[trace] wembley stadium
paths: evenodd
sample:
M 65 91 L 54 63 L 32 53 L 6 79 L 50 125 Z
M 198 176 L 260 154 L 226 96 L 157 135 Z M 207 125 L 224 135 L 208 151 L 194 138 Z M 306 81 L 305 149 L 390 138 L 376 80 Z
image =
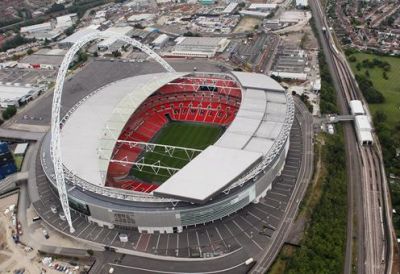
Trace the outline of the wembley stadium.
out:
M 279 175 L 284 166 L 289 147 L 289 137 L 294 117 L 294 105 L 292 97 L 275 81 L 266 75 L 234 71 L 230 73 L 182 72 L 172 72 L 148 74 L 131 77 L 110 83 L 94 91 L 80 101 L 62 117 L 60 128 L 60 144 L 67 196 L 70 209 L 84 216 L 90 221 L 102 226 L 136 229 L 140 232 L 180 232 L 184 227 L 212 222 L 234 213 L 251 203 L 256 203 L 271 189 L 273 180 Z M 51 155 L 51 133 L 48 133 L 42 144 L 40 157 L 42 168 L 55 191 L 58 191 L 54 165 Z

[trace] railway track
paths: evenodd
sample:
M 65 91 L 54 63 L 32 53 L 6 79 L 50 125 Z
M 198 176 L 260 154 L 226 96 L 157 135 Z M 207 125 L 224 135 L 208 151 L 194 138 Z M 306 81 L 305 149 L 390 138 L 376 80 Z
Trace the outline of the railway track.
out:
M 357 212 L 363 231 L 358 230 L 358 273 L 391 273 L 393 253 L 393 228 L 391 220 L 391 207 L 387 197 L 389 196 L 378 137 L 374 136 L 375 142 L 375 146 L 364 147 L 357 144 L 356 155 L 362 164 L 361 169 L 361 182 L 352 182 L 359 184 L 360 193 L 353 194 L 361 196 L 362 204 L 362 212 Z M 367 106 L 345 57 L 337 48 L 334 43 L 334 40 L 321 5 L 318 0 L 314 0 L 310 2 L 314 11 L 314 16 L 318 16 L 324 31 L 323 32 L 324 45 L 327 45 L 329 54 L 326 58 L 331 58 L 333 70 L 336 75 L 339 92 L 339 101 L 343 114 L 349 114 L 349 102 L 352 100 L 360 100 L 364 102 L 364 106 Z M 350 273 L 352 270 L 350 258 L 345 267 L 345 273 Z M 352 246 L 351 243 L 347 245 L 347 250 L 346 254 L 351 256 L 352 252 Z M 347 137 L 351 130 L 348 127 L 344 130 Z M 348 231 L 348 237 L 355 235 L 354 231 Z M 349 195 L 349 204 L 352 203 L 352 195 Z M 367 108 L 366 110 L 370 118 L 371 116 Z M 354 214 L 351 210 L 348 214 Z M 350 191 L 353 186 L 349 186 Z

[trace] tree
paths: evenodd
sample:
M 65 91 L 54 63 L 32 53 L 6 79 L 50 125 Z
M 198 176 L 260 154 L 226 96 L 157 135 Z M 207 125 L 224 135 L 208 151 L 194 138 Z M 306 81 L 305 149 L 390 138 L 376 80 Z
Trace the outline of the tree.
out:
M 87 53 L 83 51 L 79 51 L 78 56 L 78 62 L 85 62 L 87 61 L 88 57 Z
M 117 50 L 116 50 L 112 52 L 113 57 L 117 57 L 116 58 L 121 56 L 121 52 Z
M 387 116 L 383 111 L 379 110 L 378 111 L 377 110 L 373 116 L 374 125 L 375 123 L 377 126 L 384 123 L 387 119 Z
M 30 47 L 27 51 L 28 56 L 29 55 L 33 54 L 33 51 Z
M 349 61 L 352 62 L 356 62 L 357 61 L 356 57 L 352 55 L 352 56 L 349 57 Z
M 65 9 L 65 6 L 62 4 L 60 4 L 54 3 L 48 10 L 47 12 L 50 13 L 61 11 Z
M 383 71 L 383 78 L 386 80 L 390 79 L 389 78 L 386 71 Z
M 69 36 L 73 34 L 75 29 L 75 28 L 76 27 L 72 26 L 68 28 L 64 31 L 65 35 Z
M 15 115 L 17 111 L 16 107 L 13 105 L 8 106 L 4 111 L 3 110 L 2 116 L 4 120 L 8 120 L 9 119 Z
M 94 251 L 90 249 L 89 250 L 88 248 L 87 253 L 89 256 L 93 256 L 94 255 Z

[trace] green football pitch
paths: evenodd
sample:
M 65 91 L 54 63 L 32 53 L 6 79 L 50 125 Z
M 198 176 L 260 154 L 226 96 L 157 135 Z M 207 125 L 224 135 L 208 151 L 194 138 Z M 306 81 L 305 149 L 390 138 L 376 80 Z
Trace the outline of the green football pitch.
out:
M 211 125 L 183 122 L 169 122 L 164 128 L 163 127 L 151 141 L 152 143 L 203 150 L 216 141 L 223 133 L 223 127 Z M 171 156 L 167 153 L 163 147 L 157 147 L 152 151 L 144 152 L 139 158 L 144 158 L 143 163 L 157 165 L 179 169 L 186 165 L 190 160 L 186 152 L 179 149 L 175 149 Z M 131 175 L 146 182 L 161 184 L 168 179 L 172 175 L 165 169 L 159 169 L 158 174 L 150 167 L 142 167 L 141 171 L 137 166 L 132 166 Z M 197 156 L 199 153 L 195 152 L 193 156 Z

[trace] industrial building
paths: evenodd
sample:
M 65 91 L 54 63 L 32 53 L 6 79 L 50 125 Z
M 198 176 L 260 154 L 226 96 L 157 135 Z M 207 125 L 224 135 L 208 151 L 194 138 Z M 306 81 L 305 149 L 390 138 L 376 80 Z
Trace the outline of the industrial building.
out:
M 178 42 L 172 51 L 164 54 L 165 55 L 184 57 L 191 57 L 210 58 L 215 56 L 219 52 L 223 52 L 226 48 L 230 42 L 227 38 L 215 37 L 179 37 L 174 41 Z
M 3 179 L 9 175 L 15 173 L 17 170 L 14 159 L 8 147 L 7 143 L 4 142 L 0 142 L 0 180 Z
M 155 19 L 155 14 L 147 13 L 143 13 L 139 14 L 135 14 L 131 16 L 126 20 L 131 23 L 136 23 L 146 21 L 151 21 Z
M 87 35 L 100 31 L 98 30 L 100 26 L 98 25 L 91 25 L 87 27 L 79 30 L 74 33 L 73 34 L 58 42 L 59 46 L 61 47 L 68 48 L 72 46 L 75 43 L 80 40 Z
M 0 107 L 5 108 L 9 106 L 13 106 L 18 107 L 22 104 L 38 96 L 40 92 L 40 88 L 32 87 L 28 85 L 24 86 L 20 86 L 19 84 L 9 84 L 3 85 L 5 84 L 0 84 Z
M 42 32 L 49 31 L 53 29 L 53 26 L 51 22 L 46 22 L 44 23 L 39 24 L 23 27 L 21 27 L 20 32 L 21 34 L 25 36 L 29 36 L 34 34 L 38 32 Z
M 234 13 L 234 12 L 237 8 L 238 7 L 238 3 L 233 2 L 231 3 L 227 6 L 226 7 L 222 12 L 224 14 L 230 14 Z
M 277 53 L 273 65 L 271 72 L 271 75 L 280 76 L 278 77 L 289 79 L 300 80 L 304 81 L 307 77 L 307 73 L 305 71 L 308 63 L 307 60 L 307 55 L 305 51 L 289 45 L 279 45 Z
M 61 64 L 64 57 L 67 51 L 64 49 L 42 49 L 30 55 L 28 55 L 23 58 L 18 62 L 17 66 L 21 68 L 28 68 L 51 69 L 58 69 Z
M 165 46 L 165 45 L 169 40 L 169 36 L 165 34 L 163 34 L 159 35 L 152 43 L 151 41 L 151 45 L 155 48 L 153 49 L 160 49 Z
M 308 0 L 296 0 L 296 6 L 299 7 L 308 7 Z
M 78 16 L 76 13 L 72 13 L 66 15 L 60 16 L 56 18 L 56 27 L 62 29 L 66 29 L 73 26 L 77 21 L 78 20 Z
M 22 35 L 27 38 L 34 38 L 38 40 L 46 40 L 44 39 L 50 40 L 54 39 L 58 37 L 62 34 L 63 30 L 61 29 L 55 28 L 52 22 L 48 22 L 40 24 L 24 27 L 23 26 L 20 30 L 21 35 Z
M 125 42 L 124 42 L 113 37 L 111 37 L 99 42 L 97 46 L 98 50 L 105 52 L 105 51 L 110 52 L 116 51 L 121 49 L 121 47 L 125 45 Z M 133 27 L 129 26 L 126 26 L 122 27 L 112 27 L 104 31 L 107 32 L 112 33 L 116 33 L 130 37 L 132 36 L 133 32 Z

